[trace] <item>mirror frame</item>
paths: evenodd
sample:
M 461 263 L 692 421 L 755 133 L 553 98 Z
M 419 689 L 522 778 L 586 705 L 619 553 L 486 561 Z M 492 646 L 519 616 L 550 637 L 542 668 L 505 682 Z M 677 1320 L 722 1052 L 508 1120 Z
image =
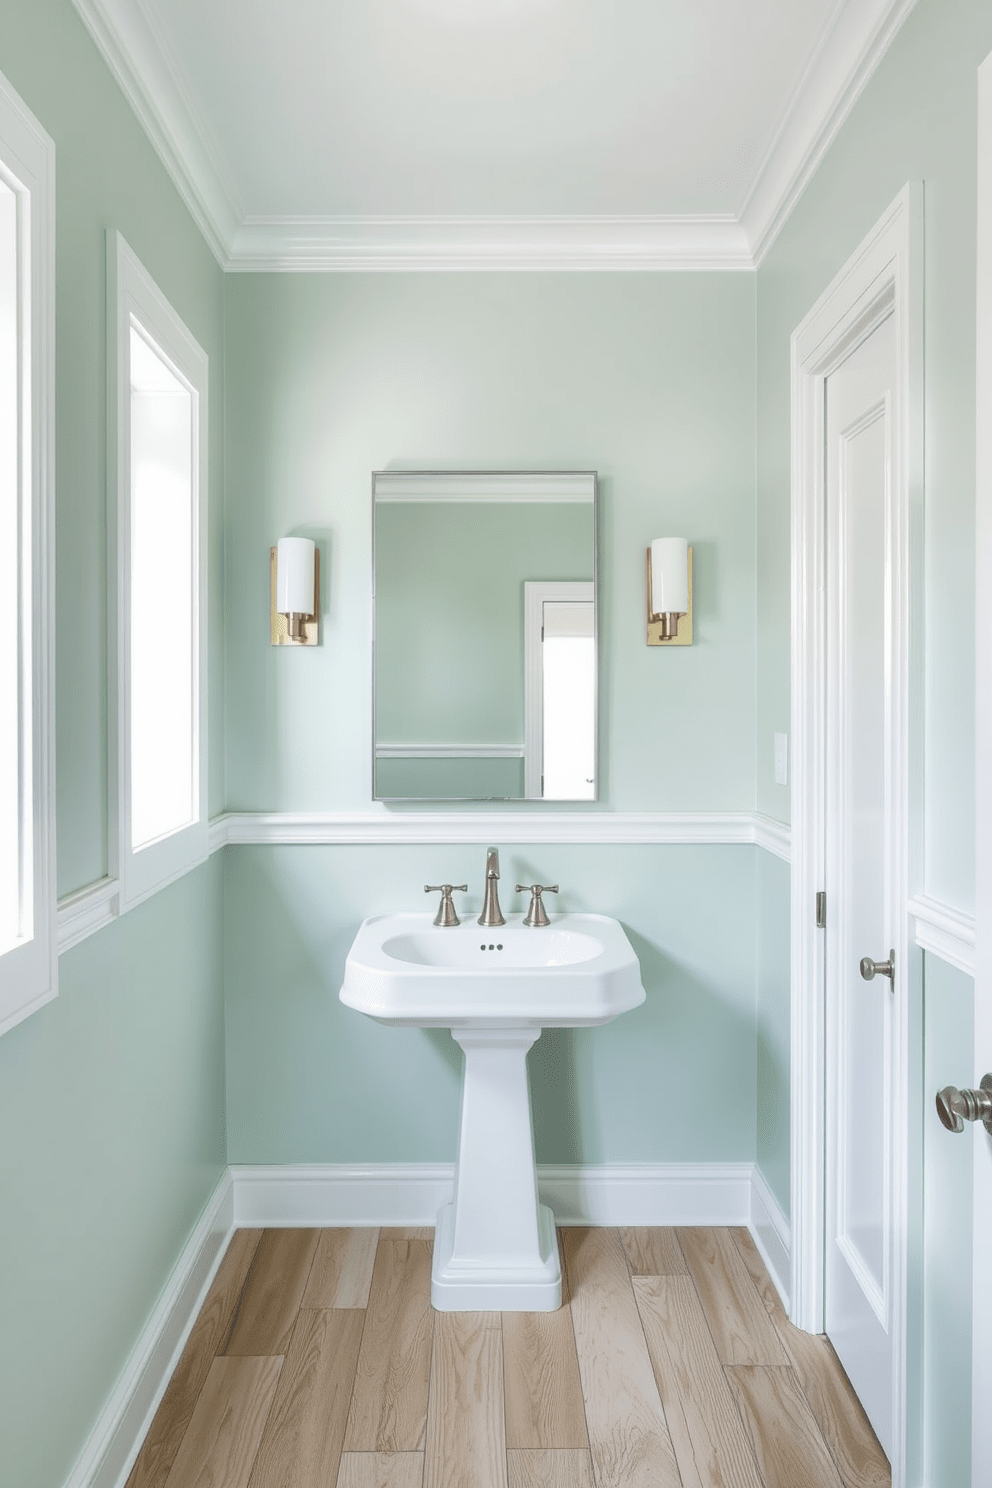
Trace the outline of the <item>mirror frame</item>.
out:
M 374 803 L 420 805 L 428 810 L 433 804 L 494 802 L 533 806 L 596 807 L 600 797 L 600 672 L 601 668 L 599 610 L 599 491 L 598 472 L 594 470 L 387 470 L 371 472 L 371 646 L 372 650 L 371 765 L 371 797 Z M 595 789 L 592 798 L 575 799 L 516 796 L 389 796 L 376 794 L 376 487 L 389 485 L 406 493 L 406 499 L 429 501 L 440 483 L 456 490 L 459 484 L 477 492 L 473 499 L 529 501 L 567 500 L 573 491 L 575 500 L 591 499 L 593 510 L 593 552 L 592 575 L 594 604 L 593 615 L 596 668 L 593 700 L 595 713 L 594 762 Z M 434 499 L 456 499 L 452 496 Z

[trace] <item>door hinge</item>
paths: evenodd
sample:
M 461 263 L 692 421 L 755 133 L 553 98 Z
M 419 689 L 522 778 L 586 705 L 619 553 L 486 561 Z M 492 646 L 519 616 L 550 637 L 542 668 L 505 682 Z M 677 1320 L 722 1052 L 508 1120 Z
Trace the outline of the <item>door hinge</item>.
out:
M 818 891 L 816 895 L 816 928 L 822 929 L 826 928 L 826 895 L 825 891 Z

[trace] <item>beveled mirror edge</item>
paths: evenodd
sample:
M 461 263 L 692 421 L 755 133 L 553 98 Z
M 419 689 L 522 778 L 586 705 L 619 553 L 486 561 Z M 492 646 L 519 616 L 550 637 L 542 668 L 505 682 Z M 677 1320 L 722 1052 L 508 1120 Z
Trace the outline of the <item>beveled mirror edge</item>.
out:
M 601 666 L 599 610 L 600 522 L 598 470 L 383 470 L 371 472 L 371 766 L 371 800 L 377 804 L 422 806 L 484 803 L 533 808 L 597 808 L 600 803 L 600 680 Z M 377 485 L 383 481 L 392 487 L 391 500 L 530 500 L 591 501 L 593 508 L 593 558 L 595 671 L 593 700 L 595 721 L 594 746 L 594 793 L 591 799 L 557 798 L 553 800 L 524 796 L 385 796 L 376 794 L 376 513 Z M 427 490 L 427 483 L 442 479 L 453 483 L 462 480 L 480 494 L 438 497 Z M 516 496 L 499 495 L 503 481 L 520 482 L 523 478 L 544 483 L 544 488 L 554 494 L 533 493 Z M 580 483 L 585 482 L 590 495 L 586 496 Z M 508 820 L 520 813 L 507 812 Z M 421 494 L 414 494 L 423 483 Z

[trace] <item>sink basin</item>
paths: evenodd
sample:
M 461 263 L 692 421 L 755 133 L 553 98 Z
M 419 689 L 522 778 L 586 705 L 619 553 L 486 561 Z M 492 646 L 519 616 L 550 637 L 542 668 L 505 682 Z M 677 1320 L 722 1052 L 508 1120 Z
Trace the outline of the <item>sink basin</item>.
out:
M 347 959 L 340 1001 L 386 1024 L 428 1027 L 573 1027 L 603 1024 L 644 1001 L 637 959 L 620 924 L 607 916 L 588 914 L 563 915 L 547 928 L 529 928 L 515 915 L 498 929 L 481 927 L 473 921 L 454 927 L 434 927 L 429 912 L 376 916 L 362 923 Z
M 429 912 L 375 916 L 362 923 L 348 956 L 340 998 L 345 1005 L 391 1026 L 447 1027 L 465 1053 L 458 1152 L 452 1201 L 438 1213 L 433 1255 L 432 1303 L 440 1311 L 552 1311 L 561 1304 L 561 1274 L 553 1215 L 538 1199 L 526 1055 L 545 1027 L 581 1027 L 605 1023 L 645 1001 L 638 961 L 618 921 L 590 913 L 560 916 L 547 928 L 526 927 L 516 915 L 496 930 L 470 922 L 454 927 L 434 927 Z

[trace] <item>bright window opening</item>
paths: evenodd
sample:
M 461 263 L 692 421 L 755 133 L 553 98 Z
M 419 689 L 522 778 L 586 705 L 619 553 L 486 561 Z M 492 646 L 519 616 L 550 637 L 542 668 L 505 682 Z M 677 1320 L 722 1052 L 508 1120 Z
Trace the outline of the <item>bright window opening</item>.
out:
M 570 603 L 548 602 L 544 603 L 543 682 L 543 794 L 546 799 L 582 800 L 595 798 L 595 704 L 596 666 L 593 607 L 592 601 Z
M 195 584 L 194 401 L 190 391 L 132 320 L 130 332 L 131 403 L 130 739 L 131 759 L 131 849 L 138 850 L 192 823 L 197 818 L 196 705 L 197 682 L 194 590 Z

